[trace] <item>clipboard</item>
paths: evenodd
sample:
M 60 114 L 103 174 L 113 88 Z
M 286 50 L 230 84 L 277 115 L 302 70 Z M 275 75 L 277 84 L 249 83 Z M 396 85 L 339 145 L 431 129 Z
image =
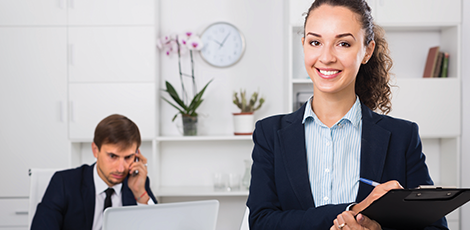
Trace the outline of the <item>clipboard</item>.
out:
M 378 222 L 382 227 L 398 229 L 420 229 L 430 225 L 454 210 L 458 208 L 470 200 L 470 189 L 442 188 L 439 187 L 435 188 L 399 189 L 391 190 L 383 196 L 375 201 L 360 213 Z

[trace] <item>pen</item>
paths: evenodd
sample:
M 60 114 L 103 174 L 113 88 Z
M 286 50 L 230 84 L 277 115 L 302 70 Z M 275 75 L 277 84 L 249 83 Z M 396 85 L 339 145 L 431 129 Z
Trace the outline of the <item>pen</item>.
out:
M 376 187 L 374 186 L 380 185 L 380 183 L 367 179 L 363 178 L 360 178 L 360 181 L 367 184 Z

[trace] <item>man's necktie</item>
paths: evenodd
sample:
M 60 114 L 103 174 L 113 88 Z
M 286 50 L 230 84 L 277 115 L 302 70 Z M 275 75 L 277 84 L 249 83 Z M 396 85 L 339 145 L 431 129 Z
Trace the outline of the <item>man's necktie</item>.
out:
M 103 211 L 107 208 L 112 206 L 112 204 L 111 197 L 114 192 L 114 189 L 113 188 L 109 188 L 105 190 L 106 196 L 104 204 L 104 208 Z

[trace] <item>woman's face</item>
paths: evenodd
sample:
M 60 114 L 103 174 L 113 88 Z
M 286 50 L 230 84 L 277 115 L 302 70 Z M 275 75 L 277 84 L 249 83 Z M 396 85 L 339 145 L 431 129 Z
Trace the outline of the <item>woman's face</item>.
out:
M 307 19 L 305 27 L 305 38 L 302 38 L 302 42 L 304 51 L 304 58 L 306 69 L 314 85 L 314 94 L 322 93 L 337 94 L 355 94 L 354 87 L 355 81 L 360 65 L 368 60 L 373 52 L 375 45 L 373 40 L 368 46 L 364 46 L 365 32 L 358 20 L 359 16 L 347 8 L 338 6 L 332 6 L 325 4 L 312 11 Z

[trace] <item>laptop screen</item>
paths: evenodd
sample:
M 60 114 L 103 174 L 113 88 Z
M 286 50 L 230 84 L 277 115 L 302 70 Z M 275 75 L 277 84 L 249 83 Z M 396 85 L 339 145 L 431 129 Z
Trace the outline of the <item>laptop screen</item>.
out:
M 202 201 L 180 202 L 138 206 L 130 206 L 111 208 L 106 209 L 104 213 L 103 226 L 103 230 L 129 229 L 138 230 L 158 229 L 173 230 L 199 230 L 215 230 L 216 226 L 219 204 L 218 200 L 206 200 Z

